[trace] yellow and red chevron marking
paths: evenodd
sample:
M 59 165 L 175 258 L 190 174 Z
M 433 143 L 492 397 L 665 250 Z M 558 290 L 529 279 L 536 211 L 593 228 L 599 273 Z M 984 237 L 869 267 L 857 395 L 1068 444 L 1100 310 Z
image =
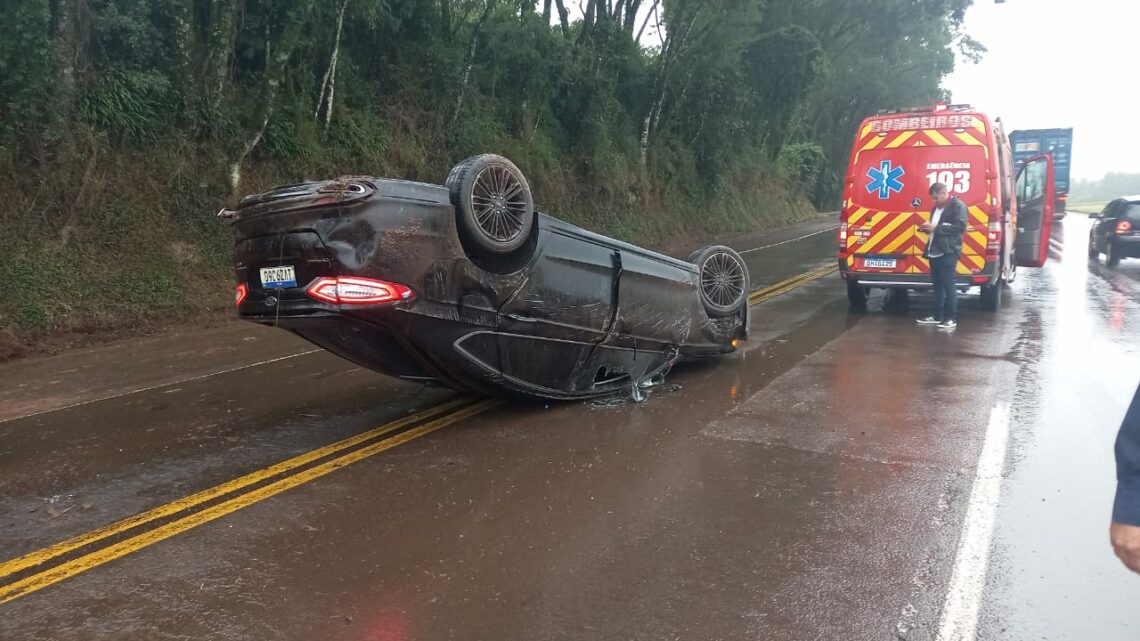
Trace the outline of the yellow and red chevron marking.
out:
M 910 238 L 914 236 L 915 229 L 921 221 L 915 214 L 907 213 L 897 213 L 877 212 L 871 219 L 870 234 L 862 236 L 862 242 L 854 246 L 853 252 L 857 254 L 868 254 L 899 253 L 898 248 Z M 864 232 L 868 231 L 865 223 L 859 231 Z
M 854 270 L 858 267 L 857 257 L 868 255 L 894 255 L 908 257 L 900 260 L 898 269 L 910 274 L 925 274 L 930 272 L 929 263 L 922 255 L 927 245 L 929 236 L 917 230 L 918 225 L 929 220 L 929 212 L 882 212 L 859 208 L 848 217 L 849 235 L 844 251 L 846 264 Z M 957 268 L 958 274 L 967 275 L 980 272 L 986 265 L 987 231 L 988 217 L 981 208 L 973 207 L 970 217 L 971 225 L 963 236 L 963 253 Z
M 975 116 L 973 124 L 970 128 L 963 130 L 953 129 L 915 128 L 901 131 L 875 132 L 871 122 L 864 125 L 855 144 L 860 153 L 879 148 L 887 149 L 930 146 L 980 146 L 984 148 L 988 159 L 987 131 L 985 123 L 980 117 Z

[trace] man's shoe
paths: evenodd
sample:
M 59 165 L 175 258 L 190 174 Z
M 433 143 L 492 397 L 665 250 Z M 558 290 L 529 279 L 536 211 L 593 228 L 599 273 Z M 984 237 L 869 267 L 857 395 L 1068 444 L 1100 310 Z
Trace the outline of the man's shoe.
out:
M 957 325 L 956 321 L 951 320 L 947 320 L 940 323 L 937 325 L 937 329 L 950 331 L 956 329 Z
M 928 316 L 928 317 L 917 319 L 917 323 L 921 325 L 936 325 L 941 322 L 932 316 Z

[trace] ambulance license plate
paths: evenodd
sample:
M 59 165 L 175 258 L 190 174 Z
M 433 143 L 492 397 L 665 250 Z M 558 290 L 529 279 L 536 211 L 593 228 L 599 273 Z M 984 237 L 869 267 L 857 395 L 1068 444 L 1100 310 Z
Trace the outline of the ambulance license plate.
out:
M 864 266 L 867 268 L 892 269 L 896 267 L 896 258 L 864 258 Z
M 260 272 L 261 282 L 263 287 L 268 289 L 294 287 L 297 285 L 294 267 L 290 265 L 284 266 L 260 268 Z

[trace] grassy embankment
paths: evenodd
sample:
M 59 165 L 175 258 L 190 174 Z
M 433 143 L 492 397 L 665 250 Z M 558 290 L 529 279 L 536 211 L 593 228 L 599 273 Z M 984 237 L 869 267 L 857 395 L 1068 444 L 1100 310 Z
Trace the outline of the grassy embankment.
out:
M 1084 215 L 1101 212 L 1107 204 L 1107 202 L 1094 202 L 1092 203 L 1085 203 L 1069 204 L 1066 209 L 1069 213 L 1086 214 Z

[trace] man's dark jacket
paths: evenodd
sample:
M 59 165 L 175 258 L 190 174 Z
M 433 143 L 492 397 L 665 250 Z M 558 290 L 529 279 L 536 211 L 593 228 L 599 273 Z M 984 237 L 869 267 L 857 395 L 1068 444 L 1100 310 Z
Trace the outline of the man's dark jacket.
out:
M 944 254 L 956 257 L 960 256 L 963 242 L 963 235 L 967 227 L 967 209 L 963 202 L 957 197 L 953 197 L 947 203 L 943 210 L 938 225 L 932 233 L 930 241 L 925 251 L 924 256 Z
M 1116 441 L 1115 448 L 1118 482 L 1113 513 L 1113 521 L 1131 525 L 1140 526 L 1140 389 L 1138 389 L 1126 414 Z

